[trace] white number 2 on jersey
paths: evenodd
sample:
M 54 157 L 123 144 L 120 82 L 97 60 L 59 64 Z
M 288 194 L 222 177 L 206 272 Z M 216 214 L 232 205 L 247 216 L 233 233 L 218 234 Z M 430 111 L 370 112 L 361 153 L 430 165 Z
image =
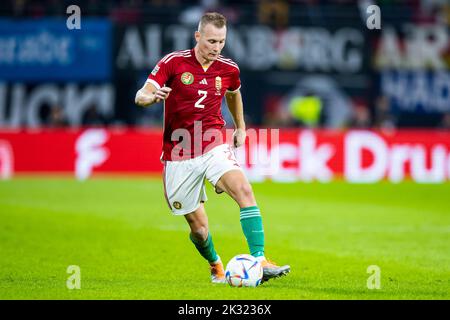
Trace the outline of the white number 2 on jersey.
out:
M 202 108 L 202 109 L 206 106 L 202 104 L 200 104 L 207 96 L 207 91 L 202 90 L 198 90 L 198 94 L 201 95 L 200 99 L 195 103 L 195 107 L 198 108 Z

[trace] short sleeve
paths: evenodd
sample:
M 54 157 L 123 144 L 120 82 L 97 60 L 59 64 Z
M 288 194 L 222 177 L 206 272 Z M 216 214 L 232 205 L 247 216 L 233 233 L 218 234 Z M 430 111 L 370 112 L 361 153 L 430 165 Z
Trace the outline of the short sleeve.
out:
M 158 89 L 159 89 L 164 86 L 164 85 L 169 79 L 170 75 L 171 65 L 165 61 L 165 58 L 162 58 L 154 68 L 151 73 L 150 73 L 146 82 L 150 82 L 151 83 Z
M 231 92 L 239 90 L 241 86 L 240 76 L 240 72 L 239 69 L 235 68 L 231 76 L 230 84 L 227 90 L 227 91 Z

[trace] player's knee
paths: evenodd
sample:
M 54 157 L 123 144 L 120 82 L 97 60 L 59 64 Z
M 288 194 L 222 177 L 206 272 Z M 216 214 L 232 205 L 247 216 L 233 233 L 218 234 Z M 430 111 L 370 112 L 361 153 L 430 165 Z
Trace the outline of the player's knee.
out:
M 200 241 L 205 241 L 208 237 L 208 230 L 207 226 L 206 226 L 200 225 L 202 226 L 196 226 L 192 228 L 191 229 L 192 236 L 196 239 Z
M 253 191 L 251 185 L 248 183 L 242 183 L 244 184 L 240 184 L 237 189 L 237 197 L 240 199 L 253 199 Z

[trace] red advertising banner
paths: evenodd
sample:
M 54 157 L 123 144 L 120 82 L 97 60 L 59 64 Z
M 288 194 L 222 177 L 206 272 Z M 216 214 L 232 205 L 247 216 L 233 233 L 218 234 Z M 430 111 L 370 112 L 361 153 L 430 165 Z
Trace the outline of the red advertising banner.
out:
M 159 158 L 161 154 L 162 130 L 116 129 L 109 129 L 93 128 L 83 130 L 34 130 L 12 131 L 0 131 L 0 168 L 0 172 L 8 171 L 4 168 L 10 166 L 13 173 L 69 173 L 74 174 L 81 179 L 89 177 L 93 172 L 112 173 L 158 173 L 163 169 Z M 9 174 L 3 172 L 3 176 Z
M 302 181 L 316 181 L 327 182 L 338 178 L 357 183 L 371 183 L 386 179 L 392 182 L 398 182 L 408 179 L 421 183 L 439 183 L 450 180 L 450 131 L 414 130 L 399 130 L 388 132 L 357 130 L 342 131 L 283 129 L 248 129 L 247 134 L 248 139 L 246 146 L 235 150 L 238 159 L 251 181 L 261 181 L 268 179 L 281 182 Z M 158 129 L 114 129 L 90 128 L 86 129 L 0 131 L 0 177 L 8 178 L 21 173 L 68 173 L 80 179 L 85 179 L 96 173 L 151 174 L 159 174 L 163 167 L 160 161 L 162 141 L 162 131 Z

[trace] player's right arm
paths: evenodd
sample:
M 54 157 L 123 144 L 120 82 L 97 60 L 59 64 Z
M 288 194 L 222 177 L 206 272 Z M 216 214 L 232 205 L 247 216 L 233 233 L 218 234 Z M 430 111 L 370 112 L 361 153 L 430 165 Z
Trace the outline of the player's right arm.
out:
M 172 89 L 168 87 L 162 87 L 158 89 L 150 82 L 146 82 L 142 88 L 137 91 L 135 99 L 135 103 L 139 106 L 143 107 L 147 107 L 155 103 L 159 103 L 162 99 L 163 100 L 167 99 Z
M 164 85 L 169 81 L 173 71 L 173 60 L 174 59 L 166 59 L 169 57 L 174 57 L 178 55 L 177 53 L 172 53 L 167 55 L 162 59 L 158 63 L 153 70 L 149 75 L 147 80 L 142 88 L 137 91 L 135 99 L 135 102 L 138 106 L 147 107 L 153 104 L 161 101 L 167 99 L 172 89 Z M 172 60 L 171 64 L 168 62 Z

